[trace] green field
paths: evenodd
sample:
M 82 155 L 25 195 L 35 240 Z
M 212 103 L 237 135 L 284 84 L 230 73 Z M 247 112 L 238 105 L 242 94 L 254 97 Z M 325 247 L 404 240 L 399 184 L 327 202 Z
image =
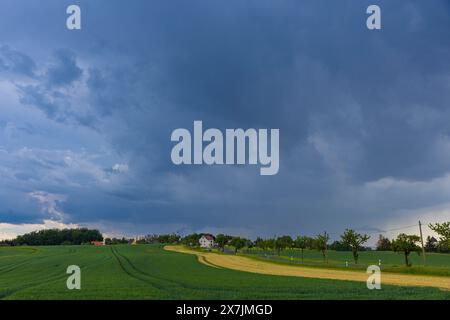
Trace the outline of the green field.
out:
M 144 245 L 132 246 L 117 246 L 96 247 L 88 246 L 20 247 L 0 247 L 0 299 L 7 299 L 450 299 L 450 293 L 432 288 L 385 286 L 380 290 L 367 290 L 365 283 L 356 282 L 312 279 L 293 277 L 269 276 L 209 267 L 198 263 L 196 256 L 165 251 L 160 246 Z M 66 268 L 70 265 L 79 265 L 82 271 L 82 290 L 67 290 L 66 285 Z
M 336 267 L 344 270 L 347 261 L 350 269 L 365 269 L 369 265 L 378 265 L 380 259 L 382 270 L 390 272 L 433 275 L 450 276 L 450 254 L 426 253 L 426 266 L 423 265 L 423 256 L 416 253 L 411 253 L 409 257 L 412 267 L 405 267 L 404 254 L 387 251 L 365 251 L 359 252 L 359 260 L 357 266 L 354 262 L 353 257 L 351 252 L 341 251 L 328 251 L 328 262 L 324 263 L 322 253 L 317 250 L 304 250 L 303 255 L 303 265 L 322 267 Z M 251 257 L 257 257 L 274 261 L 298 264 L 302 264 L 301 253 L 300 249 L 290 249 L 281 251 L 279 254 L 273 250 L 248 249 L 244 251 Z
M 359 263 L 365 265 L 378 264 L 379 258 L 384 266 L 403 266 L 405 263 L 403 254 L 390 251 L 361 251 L 359 254 Z M 428 266 L 442 267 L 446 267 L 450 268 L 450 254 L 426 253 L 426 261 Z M 328 255 L 329 263 L 344 265 L 346 260 L 351 264 L 353 264 L 353 257 L 351 252 L 345 251 L 335 251 L 329 250 Z M 322 253 L 317 250 L 304 250 L 304 262 L 322 262 L 323 258 Z M 298 249 L 292 249 L 290 250 L 284 250 L 280 252 L 281 256 L 289 257 L 293 256 L 294 258 L 301 259 L 301 251 Z M 423 260 L 422 256 L 415 253 L 410 253 L 410 260 L 412 264 L 418 266 L 423 265 Z M 276 251 L 270 250 L 265 251 L 255 249 L 249 251 L 251 252 L 261 254 L 268 253 L 266 254 L 277 255 Z

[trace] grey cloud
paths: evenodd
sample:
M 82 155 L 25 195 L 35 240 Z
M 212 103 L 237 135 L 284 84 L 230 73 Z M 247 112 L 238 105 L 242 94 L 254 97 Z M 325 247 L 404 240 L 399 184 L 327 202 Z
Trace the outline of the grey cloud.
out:
M 30 77 L 35 77 L 36 66 L 35 62 L 28 56 L 20 52 L 13 49 L 6 45 L 0 45 L 0 72 L 9 72 L 13 74 Z
M 80 79 L 83 73 L 82 69 L 78 66 L 75 59 L 75 55 L 73 52 L 66 50 L 59 50 L 54 54 L 55 60 L 51 66 L 47 69 L 46 74 L 48 85 L 49 87 L 65 85 L 70 85 L 75 81 Z
M 120 154 L 131 168 L 119 185 L 106 189 L 87 183 L 84 189 L 67 187 L 68 199 L 60 206 L 76 221 L 94 221 L 98 219 L 133 223 L 184 224 L 200 230 L 206 226 L 231 229 L 245 225 L 266 232 L 322 232 L 321 227 L 339 230 L 346 226 L 378 226 L 380 220 L 395 218 L 400 209 L 425 206 L 450 200 L 438 191 L 439 182 L 450 170 L 448 83 L 450 69 L 449 16 L 446 1 L 404 3 L 381 0 L 384 27 L 382 32 L 369 32 L 364 26 L 367 1 L 321 2 L 313 1 L 206 3 L 202 1 L 149 2 L 137 1 L 125 5 L 120 2 L 110 2 L 109 10 L 89 21 L 90 31 L 72 39 L 73 45 L 62 38 L 46 42 L 49 63 L 44 64 L 43 77 L 32 84 L 19 87 L 24 103 L 38 107 L 52 120 L 77 130 L 87 126 L 101 136 L 109 152 Z M 281 167 L 278 176 L 265 179 L 259 177 L 253 167 L 176 167 L 170 163 L 170 133 L 174 128 L 189 127 L 200 118 L 207 127 L 228 128 L 281 128 Z M 372 184 L 384 179 L 412 183 L 406 187 L 396 184 L 392 191 L 388 184 L 374 189 Z M 72 174 L 68 180 L 81 185 L 85 177 Z M 53 56 L 54 49 L 62 44 L 70 50 Z M 88 5 L 92 10 L 101 8 L 106 2 L 99 1 Z M 27 169 L 16 176 L 30 182 Z M 120 25 L 106 23 L 117 17 L 123 19 Z M 77 61 L 83 56 L 83 71 Z M 137 19 L 136 12 L 145 13 Z
M 46 114 L 50 119 L 60 120 L 64 119 L 58 114 L 61 107 L 52 100 L 53 93 L 48 94 L 47 90 L 38 85 L 27 85 L 23 86 L 19 85 L 17 86 L 21 93 L 21 101 L 22 103 L 34 106 L 38 108 Z M 53 97 L 57 98 L 57 95 Z

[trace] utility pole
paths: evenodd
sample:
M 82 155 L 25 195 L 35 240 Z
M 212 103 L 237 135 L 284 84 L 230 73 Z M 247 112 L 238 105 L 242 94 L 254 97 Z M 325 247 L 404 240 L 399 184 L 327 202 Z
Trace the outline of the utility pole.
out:
M 426 261 L 425 252 L 423 236 L 422 229 L 422 225 L 420 219 L 419 221 L 419 226 L 421 242 L 422 247 L 423 259 L 423 263 L 425 267 Z
M 327 242 L 327 233 L 325 230 L 324 234 L 325 248 L 325 256 L 326 262 L 328 265 L 328 257 Z

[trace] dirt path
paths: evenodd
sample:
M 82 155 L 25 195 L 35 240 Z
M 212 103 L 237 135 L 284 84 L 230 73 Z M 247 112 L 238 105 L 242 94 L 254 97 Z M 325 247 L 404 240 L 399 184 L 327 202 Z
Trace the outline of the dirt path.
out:
M 369 275 L 364 272 L 329 269 L 284 265 L 252 259 L 247 257 L 195 251 L 181 246 L 166 246 L 165 250 L 197 255 L 199 262 L 212 267 L 221 267 L 236 270 L 269 275 L 290 276 L 313 278 L 341 280 L 359 281 L 366 282 Z M 382 273 L 381 278 L 382 284 L 388 284 L 406 286 L 419 286 L 434 287 L 446 290 L 450 290 L 450 277 L 399 274 L 393 273 Z

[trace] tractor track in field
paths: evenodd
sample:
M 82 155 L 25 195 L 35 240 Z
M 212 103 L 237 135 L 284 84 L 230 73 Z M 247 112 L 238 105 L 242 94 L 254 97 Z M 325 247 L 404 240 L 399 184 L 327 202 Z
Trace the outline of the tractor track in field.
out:
M 158 277 L 154 275 L 151 275 L 141 270 L 134 265 L 127 257 L 122 254 L 115 248 L 114 247 L 115 252 L 119 257 L 123 258 L 134 271 L 139 274 L 147 278 L 162 282 L 166 283 L 164 284 L 169 284 L 173 286 L 177 286 L 191 289 L 191 287 L 183 285 L 183 284 L 172 280 L 168 280 L 164 278 Z M 160 287 L 163 288 L 167 288 L 165 287 Z
M 54 257 L 60 255 L 60 253 L 55 253 L 57 254 L 39 256 L 35 257 L 34 256 L 30 257 L 26 257 L 24 260 L 4 265 L 0 270 L 0 274 L 5 274 L 30 264 L 31 262 L 35 262 L 37 260 L 47 259 L 50 257 Z M 37 249 L 32 249 L 32 252 L 27 255 L 32 255 L 37 253 L 40 251 Z M 76 254 L 76 251 L 72 249 L 67 252 L 70 254 Z
M 133 264 L 127 257 L 120 253 L 118 249 L 111 247 L 111 251 L 118 262 L 123 271 L 128 275 L 133 278 L 142 282 L 149 284 L 155 288 L 169 294 L 172 299 L 175 296 L 183 297 L 180 294 L 180 289 L 190 290 L 194 290 L 203 291 L 205 288 L 198 286 L 187 285 L 178 281 L 170 280 L 150 274 L 140 269 Z M 120 260 L 123 259 L 126 263 L 133 271 L 132 272 L 126 268 L 124 263 Z M 217 290 L 209 289 L 212 291 L 222 292 L 224 288 L 217 288 Z M 158 285 L 155 281 L 160 283 Z
M 67 275 L 63 272 L 61 272 L 61 275 L 51 275 L 46 277 L 42 277 L 38 280 L 34 281 L 28 283 L 13 287 L 11 289 L 7 289 L 2 293 L 0 290 L 0 300 L 8 297 L 23 290 L 41 286 L 50 282 L 62 280 L 66 279 Z M 16 263 L 9 264 L 0 270 L 1 275 L 14 271 L 19 268 L 27 266 L 31 263 L 39 260 L 57 257 L 61 257 L 61 251 L 53 254 L 45 255 L 34 257 L 28 257 L 24 260 Z M 63 252 L 64 255 L 72 255 L 77 253 L 77 250 L 71 248 L 68 250 Z M 32 248 L 32 252 L 29 254 L 32 255 L 40 252 L 38 251 L 40 250 Z
M 28 257 L 28 256 L 36 253 L 40 250 L 34 249 L 32 249 L 30 253 L 26 254 L 12 255 L 1 257 L 3 258 L 7 258 L 19 256 L 21 257 L 26 256 L 23 260 L 16 262 L 4 264 L 3 265 L 0 269 L 0 273 L 4 274 L 14 270 L 19 267 L 23 265 L 25 265 L 31 260 L 35 259 L 35 257 Z
M 16 254 L 8 254 L 0 256 L 0 259 L 5 259 L 13 257 L 17 257 L 28 256 L 37 253 L 39 250 L 35 248 L 20 248 L 19 250 L 23 251 L 27 251 L 29 252 L 21 253 L 23 252 Z M 1 246 L 0 248 L 2 248 Z
M 37 287 L 41 285 L 46 284 L 53 281 L 62 280 L 66 278 L 66 274 L 64 274 L 60 276 L 51 276 L 44 278 L 42 278 L 38 281 L 18 286 L 11 289 L 7 289 L 3 294 L 0 290 L 0 300 L 3 299 L 7 298 L 12 295 L 23 290 L 28 289 L 35 287 Z
M 117 249 L 113 247 L 111 247 L 111 252 L 118 263 L 123 272 L 124 272 L 130 277 L 134 279 L 147 284 L 154 288 L 163 292 L 167 292 L 166 288 L 162 286 L 156 284 L 147 277 L 139 276 L 139 274 L 136 274 L 136 270 L 133 272 L 129 270 L 130 268 L 134 270 L 134 266 L 130 263 L 128 259 L 124 258 L 124 256 L 123 255 L 119 253 Z M 128 269 L 124 264 L 128 264 Z M 126 262 L 124 263 L 122 260 L 122 258 Z
M 0 273 L 3 274 L 8 273 L 17 269 L 24 266 L 28 265 L 33 261 L 35 261 L 41 259 L 47 258 L 49 256 L 44 256 L 42 257 L 33 257 L 27 258 L 21 261 L 8 264 L 7 264 L 2 268 L 0 269 Z
M 353 271 L 297 266 L 299 265 L 284 265 L 266 261 L 258 260 L 243 256 L 216 254 L 218 253 L 202 252 L 193 250 L 180 246 L 165 246 L 166 250 L 182 253 L 196 255 L 199 262 L 209 266 L 211 265 L 234 270 L 269 275 L 288 276 L 336 280 L 366 282 L 368 275 L 363 271 Z M 383 272 L 381 276 L 383 284 L 403 286 L 430 287 L 434 287 L 443 290 L 450 290 L 450 277 L 438 276 L 416 275 Z
M 0 300 L 7 298 L 23 290 L 32 288 L 55 281 L 62 280 L 66 278 L 66 274 L 61 272 L 61 275 L 51 275 L 46 277 L 42 277 L 38 280 L 34 281 L 14 287 L 10 289 L 5 289 L 4 292 L 0 291 Z M 35 257 L 29 258 L 25 261 L 20 261 L 22 262 L 15 264 L 12 268 L 12 265 L 9 265 L 9 269 L 6 271 L 1 271 L 2 275 L 9 272 L 16 270 L 18 268 L 25 266 L 29 264 L 31 260 L 47 258 L 50 256 L 43 256 L 41 257 Z M 50 255 L 51 257 L 56 255 Z

